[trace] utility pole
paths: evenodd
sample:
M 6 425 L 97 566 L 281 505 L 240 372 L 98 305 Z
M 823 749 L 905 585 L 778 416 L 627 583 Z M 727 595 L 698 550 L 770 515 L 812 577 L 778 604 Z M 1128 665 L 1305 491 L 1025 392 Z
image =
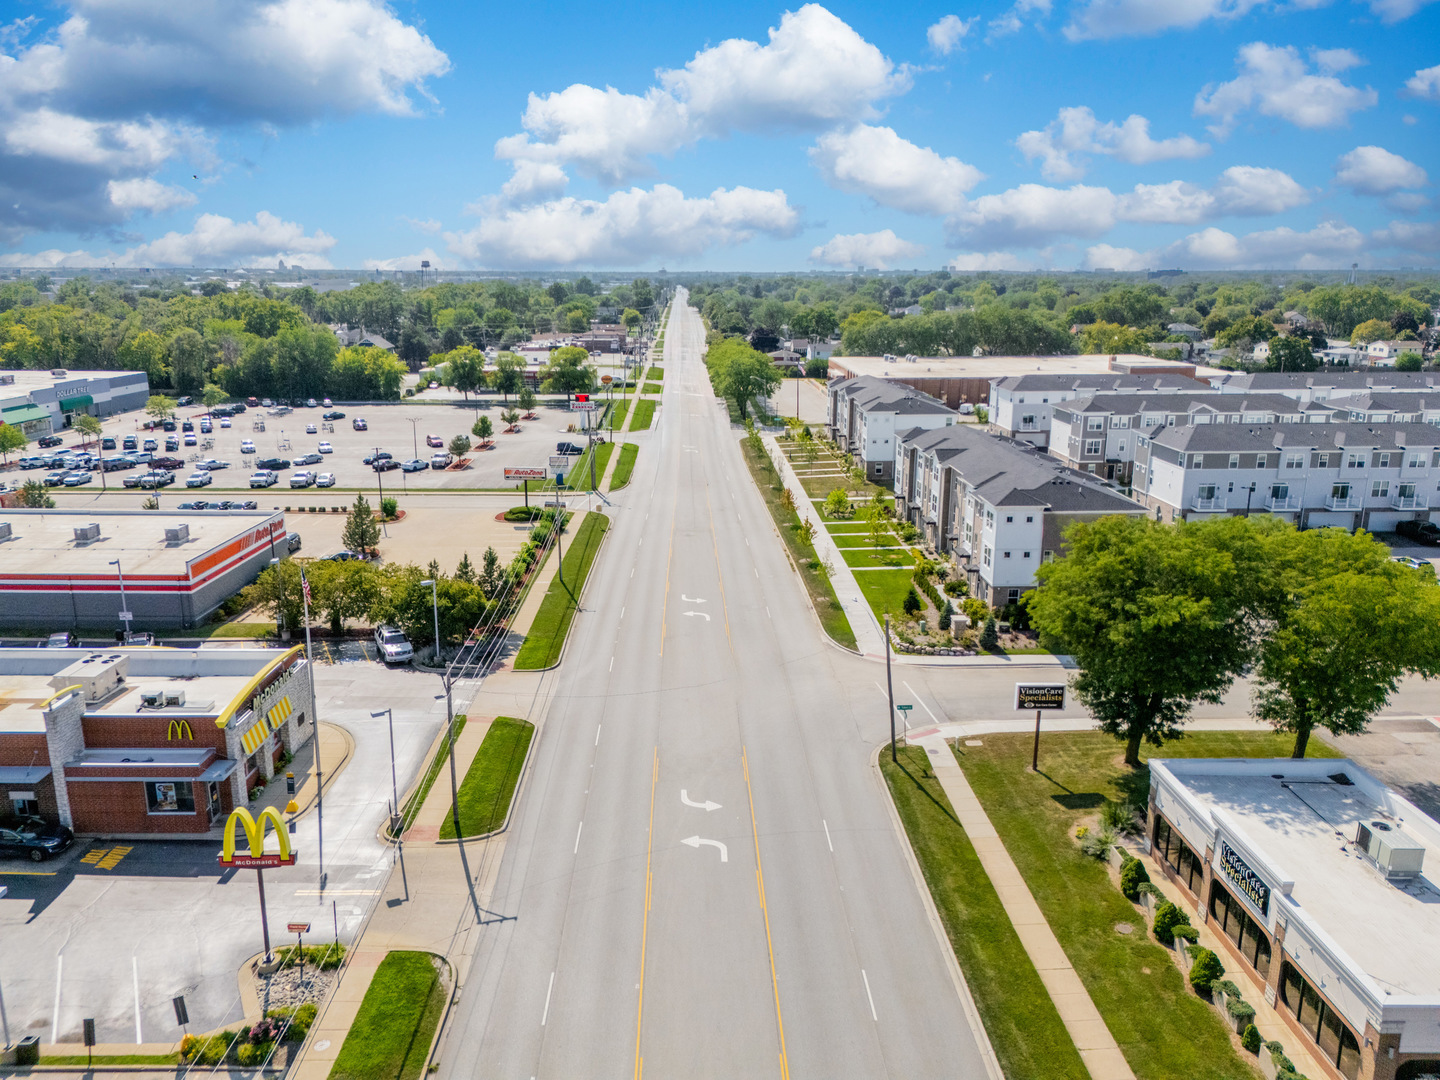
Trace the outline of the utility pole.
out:
M 383 470 L 380 466 L 379 452 L 381 448 L 375 447 L 374 452 L 375 456 L 372 460 L 372 466 L 376 471 L 379 494 L 379 505 L 382 527 L 382 534 L 388 539 L 388 530 L 385 524 L 385 517 L 383 507 L 384 498 L 383 493 Z
M 890 717 L 890 744 L 892 756 L 892 762 L 898 763 L 896 747 L 895 707 L 893 693 L 893 683 L 891 667 L 891 655 L 889 625 L 889 616 L 887 611 L 884 625 L 886 656 L 887 689 Z
M 302 599 L 304 611 L 305 635 L 305 651 L 310 687 L 310 715 L 314 728 L 313 733 L 316 777 L 317 783 L 317 851 L 320 888 L 323 890 L 326 878 L 323 860 L 323 770 L 321 762 L 321 736 L 319 722 L 316 712 L 315 680 L 311 648 L 311 639 L 309 615 L 309 588 L 302 569 Z M 262 900 L 263 904 L 263 886 L 262 882 Z

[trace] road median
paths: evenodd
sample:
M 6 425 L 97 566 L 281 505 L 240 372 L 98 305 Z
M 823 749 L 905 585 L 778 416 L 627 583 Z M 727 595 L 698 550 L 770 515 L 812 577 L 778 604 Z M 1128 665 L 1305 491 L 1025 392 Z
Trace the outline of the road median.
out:
M 561 560 L 561 572 L 551 581 L 514 663 L 514 670 L 541 670 L 555 666 L 559 660 L 589 573 L 609 525 L 609 520 L 599 512 L 587 513 Z

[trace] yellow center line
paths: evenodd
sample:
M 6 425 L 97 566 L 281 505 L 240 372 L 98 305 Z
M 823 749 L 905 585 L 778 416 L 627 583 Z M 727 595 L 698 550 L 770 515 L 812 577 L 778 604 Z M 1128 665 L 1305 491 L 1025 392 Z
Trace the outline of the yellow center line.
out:
M 781 1080 L 789 1080 L 788 1059 L 785 1040 L 775 961 L 764 886 L 757 824 L 753 804 L 753 793 L 748 766 L 748 753 L 742 745 L 742 762 L 752 823 L 752 834 L 755 850 L 757 889 L 764 922 L 772 980 L 772 988 L 775 1004 L 779 1045 L 779 1057 Z
M 635 1080 L 641 1080 L 643 1069 L 643 1059 L 641 1055 L 641 1035 L 643 1015 L 644 983 L 646 964 L 646 952 L 648 941 L 648 916 L 651 905 L 652 886 L 651 857 L 653 846 L 653 820 L 656 784 L 658 779 L 658 745 L 654 751 L 652 762 L 652 790 L 651 794 L 649 824 L 647 834 L 647 856 L 645 882 L 644 911 L 642 923 L 642 943 L 638 999 L 635 1062 Z

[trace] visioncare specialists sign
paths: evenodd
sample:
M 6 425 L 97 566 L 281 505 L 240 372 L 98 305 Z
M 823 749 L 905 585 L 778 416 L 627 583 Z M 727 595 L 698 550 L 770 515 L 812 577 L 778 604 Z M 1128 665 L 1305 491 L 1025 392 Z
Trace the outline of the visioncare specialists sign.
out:
M 1242 895 L 1264 916 L 1268 914 L 1268 905 L 1271 889 L 1248 864 L 1223 838 L 1220 845 L 1220 867 L 1238 892 Z

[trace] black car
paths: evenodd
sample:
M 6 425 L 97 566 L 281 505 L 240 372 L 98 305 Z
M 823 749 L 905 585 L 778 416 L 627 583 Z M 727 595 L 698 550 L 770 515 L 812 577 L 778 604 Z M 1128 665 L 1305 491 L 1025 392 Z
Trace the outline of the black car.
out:
M 236 403 L 229 406 L 232 415 L 239 415 L 245 413 L 247 406 L 243 403 Z
M 247 500 L 245 501 L 234 504 L 234 508 L 245 510 L 258 510 L 258 502 L 251 500 Z
M 579 455 L 583 453 L 583 449 L 575 443 L 569 442 L 558 442 L 556 453 L 559 455 Z
M 390 459 L 394 456 L 389 452 L 381 450 L 382 451 L 375 451 L 365 456 L 361 461 L 367 465 L 372 465 L 378 460 Z
M 268 458 L 257 461 L 256 466 L 257 470 L 279 471 L 291 468 L 291 463 L 288 459 L 280 458 Z
M 302 545 L 301 535 L 297 532 L 290 532 L 287 538 L 287 550 L 292 553 L 300 549 Z
M 177 423 L 173 420 L 165 420 L 162 425 L 163 430 L 166 432 L 176 432 L 178 428 Z
M 183 459 L 172 457 L 160 457 L 152 459 L 151 464 L 157 468 L 171 471 L 185 468 L 186 463 Z
M 116 440 L 112 437 L 103 437 L 101 441 L 101 447 L 105 450 L 113 450 L 117 448 Z
M 1440 545 L 1440 527 L 1433 523 L 1428 521 L 1405 520 L 1398 523 L 1395 531 L 1401 536 L 1418 542 L 1422 544 L 1434 546 Z
M 193 399 L 189 396 L 182 396 L 177 401 L 177 405 L 181 407 L 191 406 Z
M 62 437 L 58 435 L 49 435 L 41 437 L 38 441 L 39 448 L 48 448 L 61 445 L 63 441 Z
M 372 465 L 372 468 L 379 473 L 396 469 L 401 468 L 401 463 L 393 458 L 384 458 L 376 460 Z
M 345 413 L 337 410 L 332 410 L 323 414 L 322 419 L 329 421 L 339 420 L 345 418 Z
M 0 826 L 0 856 L 10 856 L 27 857 L 36 863 L 65 851 L 74 842 L 74 833 L 68 828 L 57 824 L 35 823 L 35 819 L 30 819 L 14 828 Z
M 203 509 L 205 505 L 203 502 L 199 503 L 193 502 L 182 502 L 177 505 L 176 509 L 181 510 L 188 510 Z

